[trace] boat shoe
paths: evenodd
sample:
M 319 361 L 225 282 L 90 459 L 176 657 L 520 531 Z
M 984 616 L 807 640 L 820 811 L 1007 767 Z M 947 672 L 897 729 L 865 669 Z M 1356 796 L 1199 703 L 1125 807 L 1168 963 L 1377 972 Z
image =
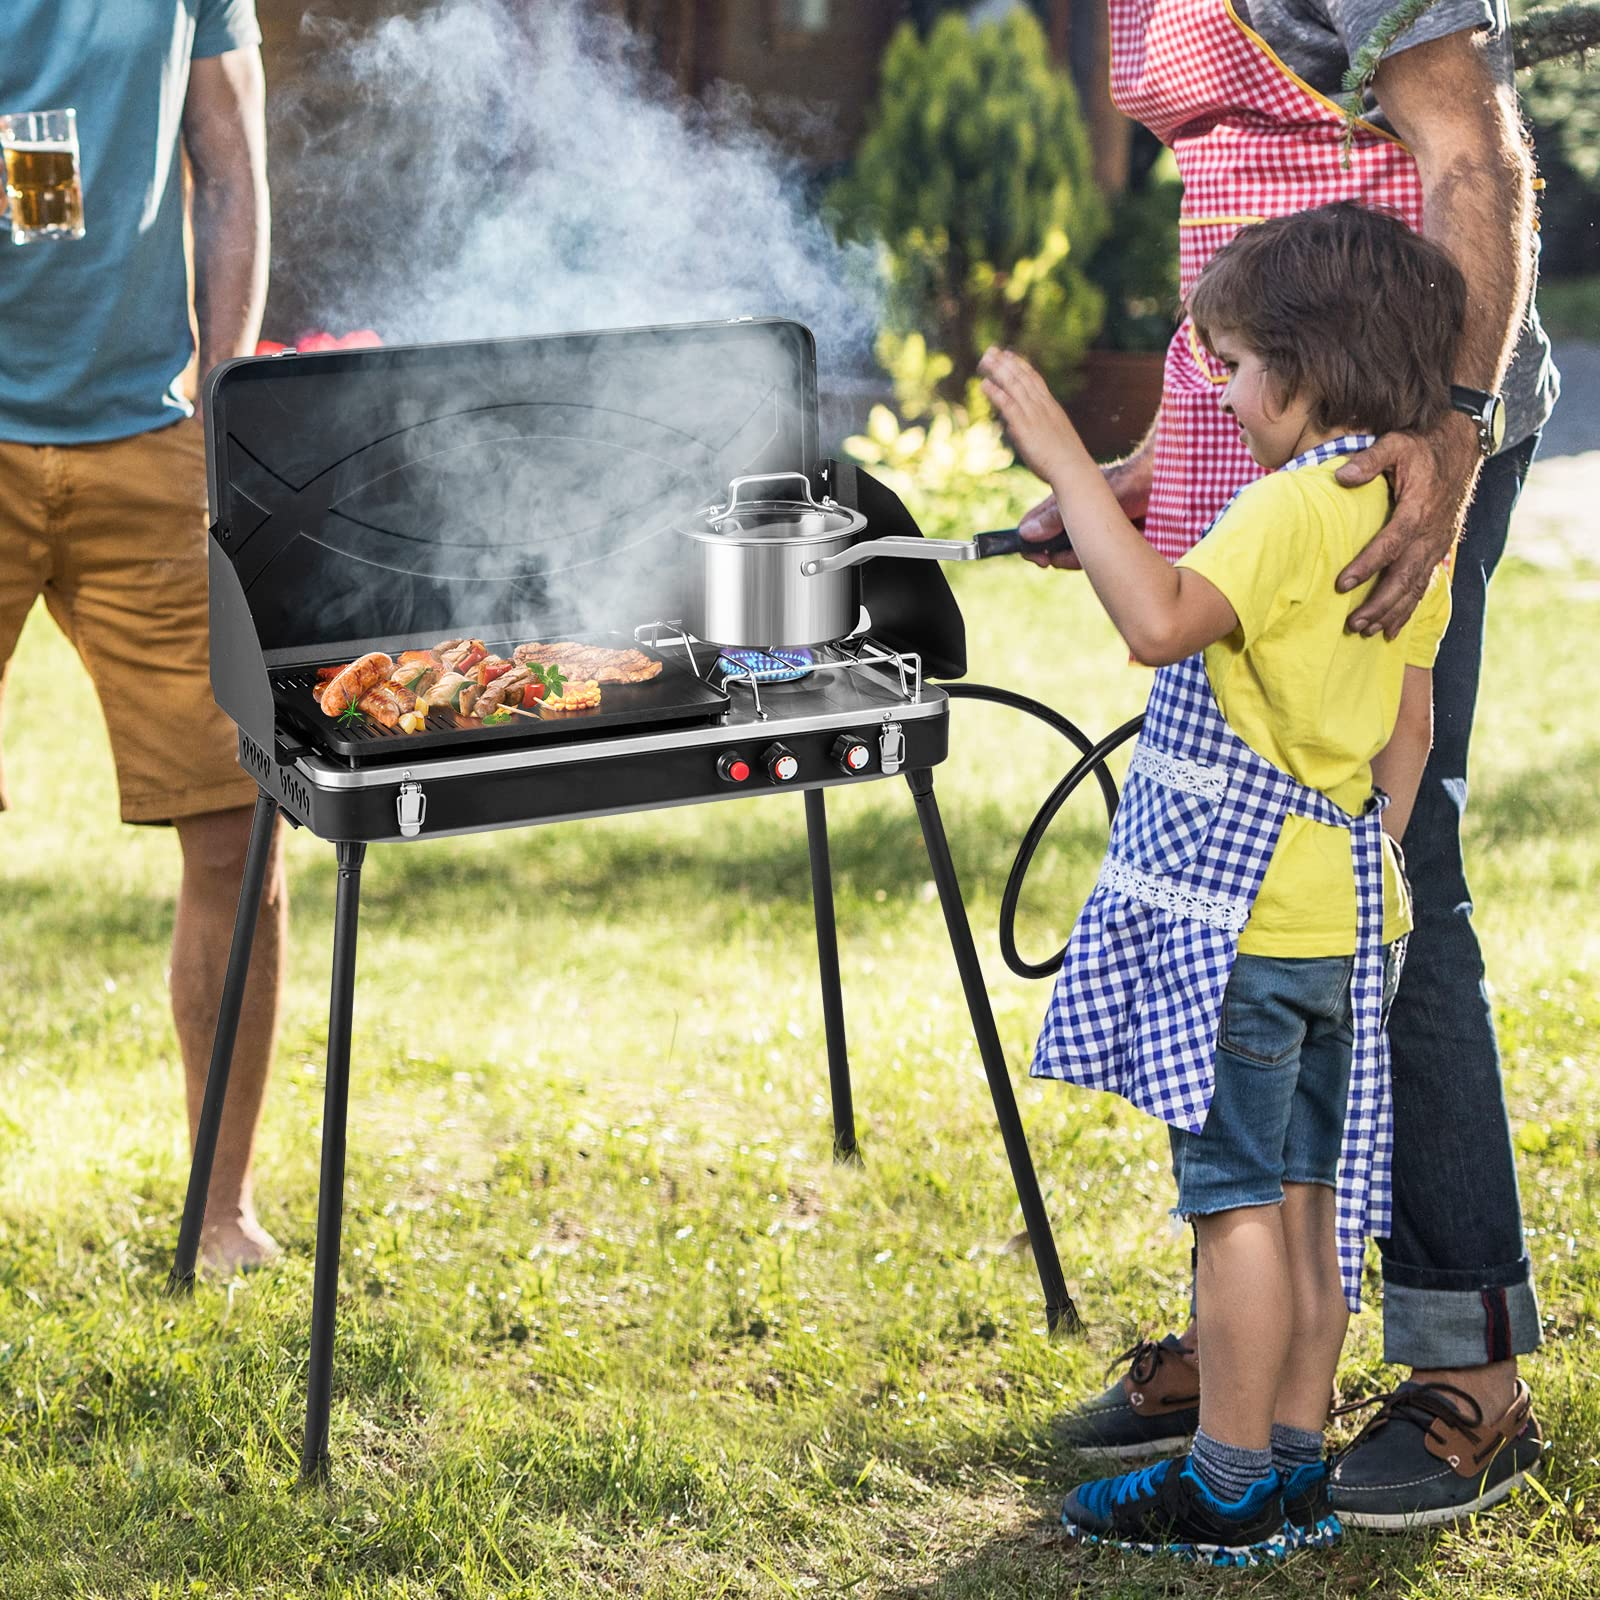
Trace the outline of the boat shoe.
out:
M 1406 1382 L 1379 1400 L 1380 1409 L 1334 1464 L 1329 1483 L 1330 1502 L 1345 1525 L 1389 1533 L 1454 1522 L 1503 1500 L 1538 1464 L 1545 1447 L 1526 1383 L 1518 1379 L 1513 1400 L 1497 1418 L 1487 1421 L 1474 1398 L 1453 1385 Z
M 1170 1334 L 1158 1342 L 1143 1340 L 1111 1362 L 1113 1368 L 1127 1362 L 1127 1370 L 1101 1395 L 1068 1412 L 1057 1427 L 1056 1439 L 1066 1448 L 1119 1460 L 1184 1453 L 1198 1424 L 1199 1374 L 1195 1353 L 1185 1348 L 1177 1337 Z
M 1203 1485 L 1187 1456 L 1180 1461 L 1163 1460 L 1145 1468 L 1078 1486 L 1065 1498 L 1061 1518 L 1064 1529 L 1080 1541 L 1141 1553 L 1168 1553 L 1184 1559 L 1226 1567 L 1254 1566 L 1283 1556 L 1287 1550 L 1281 1481 L 1275 1471 L 1257 1482 L 1236 1502 L 1221 1502 Z

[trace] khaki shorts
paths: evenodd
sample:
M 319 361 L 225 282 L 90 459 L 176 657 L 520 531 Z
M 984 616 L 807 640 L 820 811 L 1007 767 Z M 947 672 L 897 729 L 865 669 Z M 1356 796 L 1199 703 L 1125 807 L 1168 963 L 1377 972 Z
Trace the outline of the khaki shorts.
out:
M 105 443 L 42 446 L 0 441 L 0 661 L 8 666 L 26 618 L 40 594 L 57 624 L 76 648 L 97 690 L 110 737 L 124 822 L 165 822 L 251 804 L 257 787 L 238 767 L 236 729 L 211 698 L 208 649 L 207 500 L 202 424 L 192 418 L 155 431 Z M 64 708 L 63 715 L 87 716 L 87 706 Z M 0 772 L 0 810 L 7 804 Z M 0 709 L 3 713 L 4 677 L 0 675 Z

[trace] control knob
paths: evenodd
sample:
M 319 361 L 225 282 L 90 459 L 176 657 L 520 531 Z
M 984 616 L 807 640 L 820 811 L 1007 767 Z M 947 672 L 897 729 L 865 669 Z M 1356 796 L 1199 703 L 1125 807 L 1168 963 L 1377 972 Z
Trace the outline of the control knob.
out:
M 846 734 L 839 737 L 830 749 L 830 758 L 847 774 L 853 775 L 865 771 L 870 761 L 870 750 L 867 744 L 858 737 Z
M 783 744 L 774 744 L 764 753 L 763 760 L 771 781 L 778 784 L 786 783 L 793 780 L 799 772 L 799 762 L 795 755 Z

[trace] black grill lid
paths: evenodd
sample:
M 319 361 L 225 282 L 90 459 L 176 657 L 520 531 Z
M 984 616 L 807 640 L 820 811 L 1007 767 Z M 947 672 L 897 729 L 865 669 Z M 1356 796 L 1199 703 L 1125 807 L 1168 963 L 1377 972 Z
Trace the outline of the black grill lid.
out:
M 681 615 L 684 551 L 669 522 L 717 497 L 739 474 L 785 469 L 816 473 L 819 455 L 814 342 L 805 326 L 778 318 L 242 360 L 218 368 L 208 379 L 205 402 L 214 547 L 230 565 L 267 664 L 331 654 L 353 639 L 480 633 L 491 622 L 528 633 L 628 631 L 642 621 Z

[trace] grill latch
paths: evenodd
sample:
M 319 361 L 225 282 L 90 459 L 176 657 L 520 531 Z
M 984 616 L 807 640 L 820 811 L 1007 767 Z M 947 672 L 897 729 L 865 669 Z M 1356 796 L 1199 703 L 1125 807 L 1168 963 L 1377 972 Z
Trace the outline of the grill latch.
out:
M 400 833 L 404 838 L 415 838 L 421 830 L 426 815 L 427 799 L 418 781 L 406 781 L 401 784 L 397 800 L 397 814 Z
M 879 742 L 880 765 L 883 773 L 890 775 L 898 772 L 903 762 L 905 744 L 903 730 L 897 722 L 886 719 L 882 725 Z

